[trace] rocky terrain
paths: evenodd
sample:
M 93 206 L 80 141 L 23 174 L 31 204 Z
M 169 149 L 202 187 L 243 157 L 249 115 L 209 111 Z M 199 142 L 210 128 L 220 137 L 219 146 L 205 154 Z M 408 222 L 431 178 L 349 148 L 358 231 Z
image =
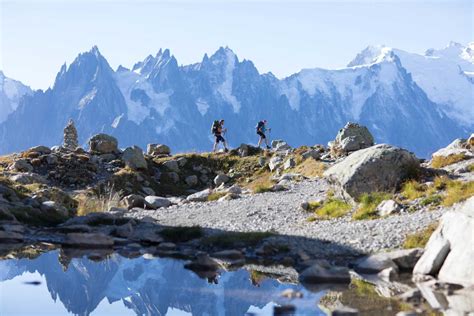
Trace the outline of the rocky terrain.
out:
M 172 155 L 169 146 L 149 143 L 145 154 L 137 145 L 120 150 L 117 138 L 104 134 L 95 135 L 89 141 L 88 151 L 79 147 L 74 123 L 70 122 L 64 130 L 64 146 L 51 148 L 38 146 L 21 153 L 0 157 L 0 236 L 2 256 L 22 255 L 25 246 L 39 250 L 60 247 L 64 249 L 95 249 L 85 253 L 91 255 L 116 251 L 125 255 L 154 254 L 188 259 L 192 271 L 214 271 L 222 266 L 229 267 L 252 263 L 290 266 L 298 272 L 300 280 L 306 284 L 349 282 L 356 275 L 377 287 L 379 294 L 392 296 L 399 295 L 419 310 L 426 299 L 433 308 L 464 312 L 474 310 L 465 301 L 472 296 L 474 273 L 466 264 L 473 261 L 474 255 L 458 244 L 472 239 L 474 181 L 474 135 L 466 140 L 460 139 L 433 154 L 431 161 L 422 161 L 404 149 L 385 144 L 376 144 L 367 127 L 351 123 L 342 128 L 328 148 L 322 145 L 292 148 L 284 141 L 273 141 L 271 150 L 264 150 L 243 144 L 229 153 Z M 396 281 L 399 272 L 410 271 L 415 267 L 416 282 L 421 282 L 420 293 Z M 446 297 L 460 296 L 457 305 L 448 300 L 433 302 L 431 291 L 440 291 Z M 428 243 L 425 255 L 423 249 L 440 218 L 442 222 Z M 362 276 L 369 272 L 373 277 Z

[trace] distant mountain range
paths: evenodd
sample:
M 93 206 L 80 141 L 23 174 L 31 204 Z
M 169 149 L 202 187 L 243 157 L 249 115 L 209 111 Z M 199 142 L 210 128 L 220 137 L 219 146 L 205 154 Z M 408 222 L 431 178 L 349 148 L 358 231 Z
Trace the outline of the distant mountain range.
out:
M 63 64 L 51 89 L 33 91 L 19 82 L 5 77 L 0 71 L 0 153 L 9 153 L 40 144 L 51 146 L 61 144 L 64 126 L 71 117 L 75 122 L 83 145 L 91 135 L 102 132 L 118 137 L 121 148 L 137 143 L 144 148 L 147 143 L 164 143 L 170 145 L 173 151 L 204 151 L 212 149 L 211 124 L 214 119 L 224 118 L 229 131 L 227 137 L 231 145 L 237 146 L 241 143 L 256 143 L 255 126 L 260 119 L 267 119 L 272 130 L 270 137 L 284 139 L 292 145 L 327 143 L 348 120 L 366 125 L 374 135 L 377 143 L 386 142 L 407 148 L 420 156 L 426 156 L 458 137 L 465 137 L 474 130 L 474 42 L 466 46 L 451 42 L 446 48 L 438 50 L 430 49 L 423 56 L 382 46 L 366 47 L 346 68 L 331 70 L 317 68 L 304 70 L 281 80 L 270 73 L 260 74 L 250 60 L 240 60 L 230 48 L 220 48 L 211 56 L 205 55 L 201 62 L 181 67 L 169 50 L 161 50 L 154 56 L 150 55 L 130 68 L 120 66 L 114 71 L 96 47 L 79 55 L 69 67 Z

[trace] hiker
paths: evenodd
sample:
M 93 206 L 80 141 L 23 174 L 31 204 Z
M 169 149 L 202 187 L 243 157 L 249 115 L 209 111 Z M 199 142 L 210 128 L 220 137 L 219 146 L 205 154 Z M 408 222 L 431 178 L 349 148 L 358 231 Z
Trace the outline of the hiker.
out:
M 227 129 L 223 127 L 224 123 L 223 119 L 219 120 L 215 120 L 212 126 L 211 131 L 214 135 L 215 136 L 215 140 L 213 148 L 213 152 L 216 152 L 217 148 L 219 142 L 222 142 L 224 146 L 224 152 L 228 152 L 227 144 L 225 139 L 224 139 L 222 135 L 223 133 L 225 134 L 227 130 Z
M 256 127 L 256 131 L 260 138 L 259 139 L 257 147 L 260 147 L 262 143 L 262 141 L 265 141 L 266 147 L 268 149 L 272 148 L 270 147 L 267 139 L 265 133 L 267 130 L 266 126 L 267 122 L 266 120 L 261 120 L 263 121 L 259 121 Z M 267 129 L 270 131 L 271 131 L 271 129 Z

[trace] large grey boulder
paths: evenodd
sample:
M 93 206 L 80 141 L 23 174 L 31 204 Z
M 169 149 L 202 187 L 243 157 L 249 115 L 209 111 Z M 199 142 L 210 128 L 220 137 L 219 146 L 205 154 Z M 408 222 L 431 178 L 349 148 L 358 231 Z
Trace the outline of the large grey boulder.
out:
M 127 147 L 124 151 L 122 155 L 122 160 L 124 161 L 125 165 L 134 170 L 142 169 L 146 169 L 147 167 L 147 163 L 144 157 L 143 152 L 141 148 L 137 146 L 133 146 L 131 147 Z
M 464 202 L 457 204 L 444 214 L 437 229 L 430 238 L 425 248 L 425 252 L 416 265 L 413 271 L 415 275 L 423 275 L 427 274 L 437 276 L 440 281 L 468 286 L 474 286 L 474 196 Z
M 112 136 L 105 134 L 99 134 L 92 136 L 89 140 L 89 147 L 91 152 L 99 153 L 100 154 L 104 154 L 117 153 L 118 151 L 118 142 L 116 138 Z
M 188 196 L 187 199 L 188 201 L 193 202 L 198 202 L 207 201 L 208 198 L 212 191 L 209 189 L 205 189 L 205 190 L 197 192 Z
M 171 152 L 169 147 L 167 145 L 161 144 L 148 144 L 147 147 L 147 154 L 152 156 L 169 155 L 170 155 Z
M 162 197 L 154 196 L 148 196 L 144 198 L 146 199 L 145 200 L 150 207 L 154 209 L 157 209 L 163 207 L 167 207 L 171 205 L 172 203 L 167 199 Z
M 163 166 L 170 170 L 175 172 L 179 172 L 180 169 L 179 166 L 178 162 L 175 160 L 170 160 L 163 163 Z
M 195 175 L 189 175 L 191 176 L 187 176 L 184 180 L 186 184 L 190 187 L 193 187 L 197 185 L 199 180 L 198 181 L 198 177 Z
M 224 174 L 218 174 L 214 179 L 214 184 L 218 187 L 222 184 L 226 183 L 230 180 L 229 176 L 228 176 Z
M 42 155 L 50 154 L 51 153 L 51 149 L 48 147 L 40 145 L 41 146 L 36 146 L 29 149 L 28 148 L 28 152 L 34 152 L 38 153 Z
M 351 152 L 370 147 L 374 145 L 374 138 L 366 127 L 352 122 L 348 122 L 338 133 L 334 141 L 329 143 L 329 145 L 331 152 L 334 156 L 340 156 Z
M 275 156 L 270 159 L 269 166 L 270 171 L 274 171 L 275 170 L 283 163 L 283 159 L 282 158 L 278 156 Z
M 403 181 L 419 168 L 419 160 L 411 153 L 406 150 L 393 146 L 384 144 L 380 144 L 353 153 L 324 172 L 324 176 L 346 197 L 352 199 L 357 199 L 361 194 L 379 191 L 394 191 L 400 186 Z
M 471 145 L 469 144 L 469 140 L 463 139 L 460 138 L 455 140 L 447 146 L 443 148 L 440 149 L 434 153 L 432 155 L 433 158 L 438 156 L 439 157 L 447 157 L 453 155 L 463 154 L 467 156 L 474 156 L 474 147 L 471 148 Z

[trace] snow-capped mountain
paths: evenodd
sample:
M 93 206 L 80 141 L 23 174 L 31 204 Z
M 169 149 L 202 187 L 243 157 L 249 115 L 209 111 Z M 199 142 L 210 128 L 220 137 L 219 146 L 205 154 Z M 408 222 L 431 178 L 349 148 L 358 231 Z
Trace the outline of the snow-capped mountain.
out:
M 0 71 L 0 123 L 5 121 L 10 113 L 16 110 L 19 104 L 20 100 L 23 96 L 32 94 L 32 90 L 27 86 L 23 85 L 21 82 L 6 77 L 2 71 Z
M 3 153 L 21 150 L 38 144 L 55 145 L 61 142 L 62 130 L 69 118 L 76 120 L 81 143 L 85 144 L 88 138 L 95 133 L 104 132 L 118 137 L 121 147 L 137 144 L 143 147 L 152 142 L 162 142 L 170 145 L 174 151 L 209 150 L 212 145 L 210 126 L 214 119 L 225 118 L 228 131 L 227 137 L 231 145 L 256 142 L 255 127 L 258 120 L 266 117 L 272 128 L 271 138 L 283 138 L 293 145 L 324 143 L 334 138 L 338 130 L 348 121 L 356 121 L 368 126 L 378 142 L 387 142 L 407 148 L 422 156 L 427 156 L 436 149 L 449 143 L 453 138 L 465 136 L 474 129 L 474 43 L 466 47 L 452 42 L 443 50 L 428 50 L 423 56 L 381 46 L 367 47 L 346 68 L 333 70 L 321 69 L 306 69 L 281 80 L 270 74 L 260 74 L 251 61 L 239 59 L 231 49 L 222 47 L 211 56 L 205 55 L 201 62 L 181 67 L 169 50 L 161 50 L 129 68 L 120 65 L 114 72 L 96 47 L 78 56 L 69 67 L 62 67 L 52 88 L 25 96 L 17 107 L 0 126 L 0 149 Z

